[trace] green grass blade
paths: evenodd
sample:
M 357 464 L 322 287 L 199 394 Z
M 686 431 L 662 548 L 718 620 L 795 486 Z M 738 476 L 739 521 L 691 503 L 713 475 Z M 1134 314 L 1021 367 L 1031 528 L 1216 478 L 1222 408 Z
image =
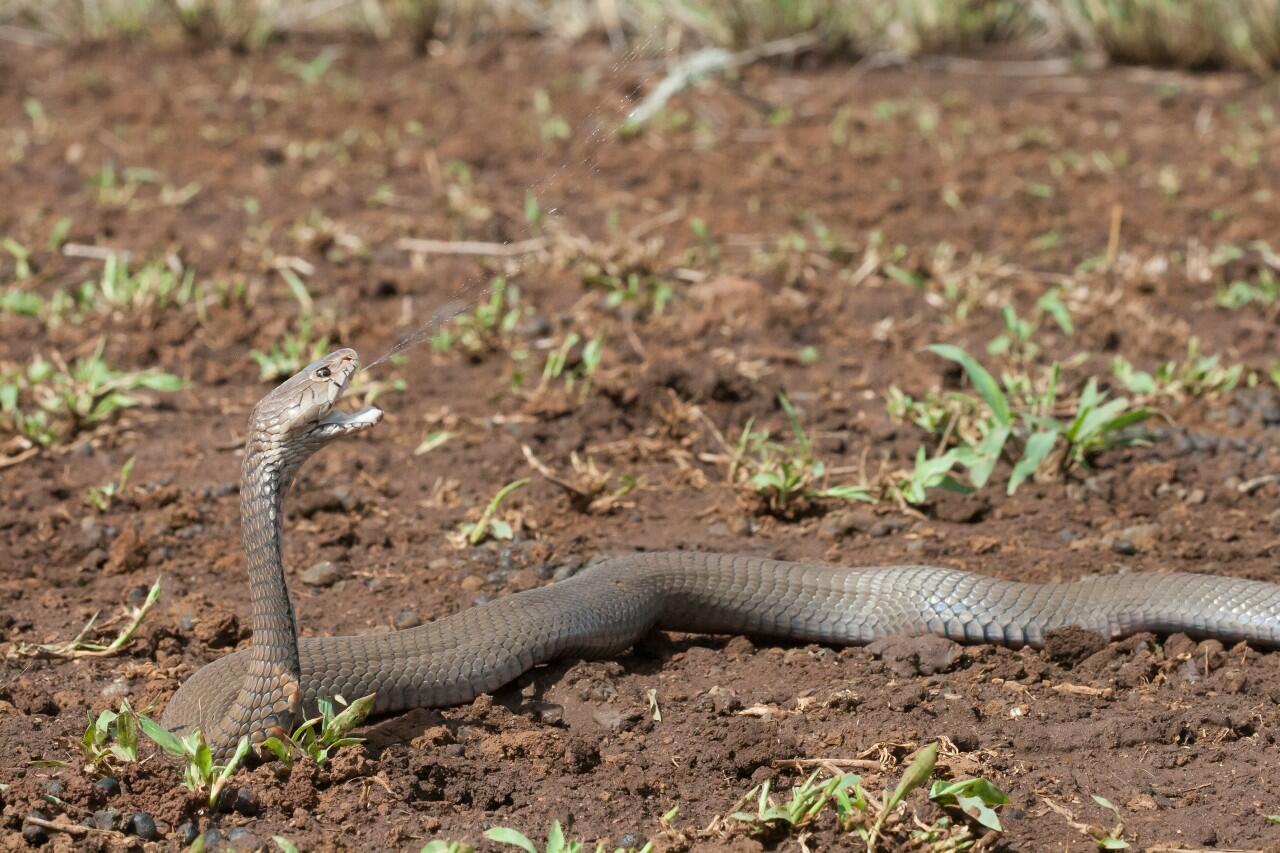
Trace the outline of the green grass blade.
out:
M 928 350 L 935 354 L 960 364 L 977 391 L 991 409 L 997 421 L 1003 426 L 1012 427 L 1012 419 L 1008 401 L 996 380 L 979 362 L 959 347 L 946 344 L 929 345 Z

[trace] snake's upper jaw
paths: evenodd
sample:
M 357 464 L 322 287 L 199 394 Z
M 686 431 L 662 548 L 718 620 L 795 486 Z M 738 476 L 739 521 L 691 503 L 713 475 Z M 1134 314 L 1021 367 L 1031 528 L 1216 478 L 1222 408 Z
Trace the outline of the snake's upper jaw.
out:
M 352 434 L 369 428 L 379 423 L 383 417 L 383 412 L 376 407 L 371 406 L 349 413 L 335 409 L 331 411 L 318 421 L 318 427 L 322 435 L 329 439 Z

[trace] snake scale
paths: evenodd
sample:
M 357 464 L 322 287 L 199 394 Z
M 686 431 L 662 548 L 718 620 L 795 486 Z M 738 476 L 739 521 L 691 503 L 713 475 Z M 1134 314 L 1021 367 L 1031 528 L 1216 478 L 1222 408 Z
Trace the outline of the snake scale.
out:
M 856 644 L 895 634 L 938 634 L 956 640 L 1039 646 L 1050 629 L 1074 624 L 1111 638 L 1140 631 L 1173 632 L 1280 647 L 1280 585 L 1190 573 L 1135 573 L 1043 584 L 1006 581 L 952 569 L 909 565 L 850 569 L 698 552 L 640 553 L 602 562 L 567 580 L 489 602 L 413 629 L 375 635 L 299 638 L 282 559 L 283 500 L 297 469 L 311 454 L 332 440 L 379 424 L 383 413 L 372 406 L 350 414 L 334 409 L 360 364 L 356 352 L 344 348 L 311 364 L 263 398 L 251 414 L 242 474 L 241 515 L 251 592 L 253 637 L 250 646 L 211 662 L 193 674 L 169 701 L 161 721 L 170 730 L 202 729 L 215 753 L 225 757 L 244 734 L 255 741 L 293 728 L 321 697 L 376 695 L 375 712 L 462 703 L 505 684 L 537 665 L 565 656 L 597 658 L 618 654 L 654 628 L 701 633 L 738 633 L 835 644 Z

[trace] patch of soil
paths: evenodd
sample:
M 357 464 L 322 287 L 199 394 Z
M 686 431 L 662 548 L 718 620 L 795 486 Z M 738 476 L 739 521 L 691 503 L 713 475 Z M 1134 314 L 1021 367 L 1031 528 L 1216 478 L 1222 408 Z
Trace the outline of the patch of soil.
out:
M 595 557 L 641 549 L 697 548 L 858 565 L 926 561 L 1018 580 L 1059 581 L 1115 571 L 1190 570 L 1276 582 L 1278 406 L 1267 385 L 1163 403 L 1168 419 L 1147 445 L 1115 450 L 1063 478 L 936 500 L 917 513 L 815 504 L 781 519 L 725 481 L 730 452 L 747 422 L 787 435 L 783 390 L 831 471 L 903 468 L 928 437 L 885 413 L 885 393 L 959 386 L 961 377 L 923 349 L 943 340 L 983 355 L 1009 303 L 1025 317 L 1051 287 L 1072 310 L 1074 335 L 1042 320 L 1037 362 L 1086 354 L 1072 376 L 1105 375 L 1118 354 L 1146 371 L 1198 348 L 1265 375 L 1277 351 L 1277 312 L 1262 302 L 1226 311 L 1214 299 L 1232 280 L 1257 281 L 1270 260 L 1255 251 L 1210 264 L 1212 248 L 1270 238 L 1280 230 L 1280 134 L 1270 116 L 1276 87 L 1232 76 L 1158 77 L 1127 71 L 1043 78 L 949 75 L 916 68 L 749 67 L 734 86 L 713 83 L 682 94 L 653 128 L 627 140 L 595 131 L 625 114 L 628 92 L 655 84 L 658 65 L 621 63 L 599 49 L 507 40 L 420 58 L 394 46 L 290 41 L 253 56 L 129 46 L 25 53 L 0 80 L 0 233 L 34 250 L 24 279 L 11 252 L 0 255 L 0 281 L 48 298 L 103 275 L 89 245 L 194 275 L 196 295 L 182 305 L 99 303 L 60 323 L 0 312 L 0 362 L 90 354 L 101 342 L 111 365 L 176 372 L 189 387 L 13 465 L 17 445 L 0 446 L 0 636 L 14 646 L 0 665 L 0 847 L 143 847 L 132 815 L 150 815 L 162 848 L 180 847 L 187 831 L 217 830 L 216 848 L 254 849 L 283 834 L 303 849 L 416 849 L 435 836 L 479 842 L 485 827 L 507 824 L 540 838 L 555 817 L 576 837 L 624 846 L 750 850 L 782 844 L 715 820 L 762 779 L 782 790 L 810 772 L 799 759 L 856 759 L 870 792 L 892 784 L 918 746 L 945 737 L 943 774 L 987 776 L 1010 794 L 1000 843 L 1010 849 L 1096 849 L 1043 801 L 1046 796 L 1090 825 L 1113 821 L 1090 794 L 1117 804 L 1135 846 L 1266 848 L 1279 844 L 1280 781 L 1274 772 L 1280 654 L 1175 635 L 1107 641 L 1076 631 L 1055 632 L 1042 652 L 899 638 L 863 650 L 663 634 L 612 661 L 561 661 L 463 707 L 418 711 L 370 725 L 366 743 L 325 767 L 265 765 L 236 777 L 228 811 L 210 813 L 159 756 L 115 773 L 121 792 L 108 794 L 79 768 L 85 717 L 120 701 L 156 708 L 198 667 L 249 640 L 238 528 L 239 446 L 250 407 L 268 388 L 251 356 L 297 328 L 299 306 L 280 270 L 302 277 L 329 345 L 354 345 L 368 362 L 436 314 L 472 304 L 496 274 L 519 286 L 526 312 L 497 348 L 468 355 L 421 345 L 373 371 L 388 418 L 368 438 L 322 454 L 301 473 L 289 514 L 286 552 L 300 621 L 306 634 L 386 632 L 568 576 Z M 595 504 L 540 476 L 507 503 L 515 539 L 458 550 L 446 539 L 505 483 L 530 474 L 522 444 L 565 479 L 590 457 L 616 491 L 627 474 L 639 487 Z M 19 655 L 16 644 L 70 639 L 97 609 L 109 616 L 138 603 L 159 574 L 164 597 L 120 655 L 71 661 Z M 552 251 L 522 259 L 413 254 L 396 247 L 400 237 L 496 241 L 529 237 L 526 198 L 536 199 Z M 606 341 L 596 377 L 533 394 L 546 353 L 571 329 Z M 672 294 L 664 311 L 584 285 L 598 274 L 661 278 Z M 136 458 L 130 486 L 101 513 L 83 498 Z M 30 811 L 94 832 L 21 836 Z M 289 71 L 332 46 L 334 65 L 313 83 Z M 807 840 L 813 848 L 846 845 L 828 819 Z M 428 433 L 455 436 L 424 456 L 413 453 Z M 536 91 L 572 133 L 560 142 Z M 65 217 L 67 248 L 44 248 Z M 23 104 L 35 98 L 49 121 L 33 124 Z

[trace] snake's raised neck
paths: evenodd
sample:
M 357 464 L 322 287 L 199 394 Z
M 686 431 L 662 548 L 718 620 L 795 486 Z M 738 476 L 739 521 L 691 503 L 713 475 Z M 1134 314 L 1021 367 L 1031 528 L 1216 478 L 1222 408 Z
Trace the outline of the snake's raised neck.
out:
M 333 409 L 360 365 L 357 353 L 345 348 L 315 361 L 261 400 L 251 414 L 242 470 L 241 501 L 242 536 L 250 582 L 252 639 L 248 663 L 235 698 L 221 718 L 205 733 L 210 744 L 219 745 L 223 754 L 247 734 L 255 744 L 269 735 L 287 734 L 300 721 L 302 702 L 296 620 L 287 585 L 283 561 L 283 502 L 296 471 L 312 454 L 332 440 L 370 427 L 382 420 L 381 410 L 370 407 L 350 415 Z

